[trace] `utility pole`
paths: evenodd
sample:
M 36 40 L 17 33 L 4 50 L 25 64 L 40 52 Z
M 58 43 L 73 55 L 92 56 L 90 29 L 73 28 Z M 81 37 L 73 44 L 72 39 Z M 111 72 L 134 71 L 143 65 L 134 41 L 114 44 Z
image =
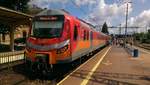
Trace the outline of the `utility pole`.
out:
M 119 35 L 121 35 L 121 25 L 120 23 L 119 31 Z
M 126 2 L 127 5 L 126 10 L 126 21 L 125 30 L 125 34 L 124 45 L 126 44 L 127 38 L 127 30 L 128 24 L 127 26 L 128 22 L 127 24 L 128 20 L 128 4 L 133 2 Z
M 128 14 L 128 2 L 127 2 L 126 15 L 126 19 L 125 32 L 125 37 L 127 37 L 127 26 Z

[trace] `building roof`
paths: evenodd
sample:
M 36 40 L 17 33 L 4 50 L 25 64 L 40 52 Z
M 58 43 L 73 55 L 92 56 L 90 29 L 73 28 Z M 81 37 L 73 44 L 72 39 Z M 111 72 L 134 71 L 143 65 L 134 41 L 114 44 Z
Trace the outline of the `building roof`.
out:
M 23 13 L 8 9 L 0 6 L 0 23 L 7 24 L 26 24 L 30 23 L 30 19 L 31 20 L 30 18 L 34 17 L 33 16 Z

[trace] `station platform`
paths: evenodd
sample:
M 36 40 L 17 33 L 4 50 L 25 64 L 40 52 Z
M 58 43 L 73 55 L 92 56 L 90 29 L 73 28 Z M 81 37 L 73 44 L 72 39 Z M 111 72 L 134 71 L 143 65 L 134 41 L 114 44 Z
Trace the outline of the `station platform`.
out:
M 102 50 L 78 68 L 67 76 L 61 81 L 56 85 L 150 85 L 150 52 L 146 50 L 139 48 L 138 48 L 140 52 L 138 57 L 133 57 L 129 54 L 127 52 L 123 47 L 115 46 L 110 46 L 108 47 L 107 47 Z

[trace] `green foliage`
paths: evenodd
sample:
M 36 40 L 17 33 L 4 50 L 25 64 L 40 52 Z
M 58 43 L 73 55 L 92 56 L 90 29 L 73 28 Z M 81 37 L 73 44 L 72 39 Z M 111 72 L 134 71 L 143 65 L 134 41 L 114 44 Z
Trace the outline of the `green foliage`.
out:
M 29 6 L 29 8 L 27 9 L 29 9 L 27 13 L 34 16 L 35 15 L 41 12 L 42 10 L 43 12 L 43 9 L 36 6 L 37 5 L 31 5 L 33 6 Z
M 150 33 L 150 29 L 148 29 L 148 33 Z
M 6 25 L 2 24 L 0 24 L 0 34 L 5 34 L 9 33 L 10 29 L 9 30 L 10 27 Z
M 101 33 L 102 32 L 106 34 L 109 34 L 108 29 L 108 25 L 107 27 L 106 21 L 103 25 Z
M 150 30 L 149 28 L 147 35 L 147 38 L 150 42 Z
M 134 35 L 136 40 L 140 41 L 142 43 L 149 43 L 150 45 L 150 31 L 149 31 L 146 33 L 141 32 L 143 33 L 135 33 Z
M 5 7 L 9 9 L 10 9 L 23 12 L 27 12 L 28 10 L 28 4 L 27 3 L 31 0 L 0 0 L 0 6 Z M 5 24 L 0 23 L 0 34 L 5 34 L 9 33 L 10 30 L 8 29 L 11 28 L 7 25 L 3 25 Z
M 28 6 L 27 3 L 31 0 L 0 0 L 0 6 L 2 6 L 10 9 L 19 11 L 24 12 L 26 12 L 28 10 Z

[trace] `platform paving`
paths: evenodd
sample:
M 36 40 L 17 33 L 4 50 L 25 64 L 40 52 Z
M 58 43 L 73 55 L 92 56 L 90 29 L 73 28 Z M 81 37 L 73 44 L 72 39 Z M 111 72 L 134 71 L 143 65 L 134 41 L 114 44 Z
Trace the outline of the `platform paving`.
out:
M 142 51 L 144 50 L 139 48 L 139 50 L 140 52 L 138 57 L 133 57 L 129 54 L 127 52 L 124 48 L 117 46 L 111 46 L 110 50 L 108 52 L 109 47 L 107 47 L 98 53 L 94 58 L 90 60 L 85 64 L 80 67 L 75 71 L 58 83 L 58 85 L 150 85 L 150 56 L 149 51 Z M 96 66 L 99 61 L 101 61 L 98 65 L 98 67 L 96 67 Z M 108 51 L 106 55 L 103 55 L 107 52 L 105 51 Z M 95 68 L 97 70 L 92 70 Z M 104 57 L 103 59 L 102 61 L 102 57 Z

